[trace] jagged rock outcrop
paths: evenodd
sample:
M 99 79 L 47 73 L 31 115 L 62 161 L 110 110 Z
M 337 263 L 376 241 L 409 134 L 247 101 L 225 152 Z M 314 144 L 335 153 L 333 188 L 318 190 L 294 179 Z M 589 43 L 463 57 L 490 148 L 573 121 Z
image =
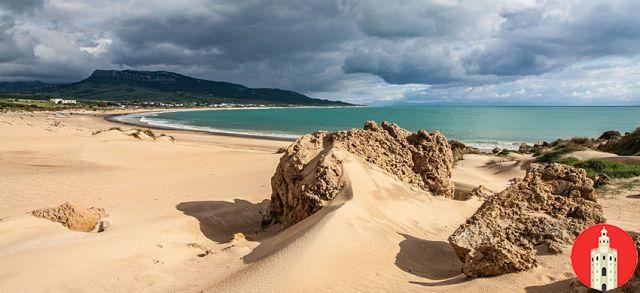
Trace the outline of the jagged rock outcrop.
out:
M 607 141 L 599 145 L 598 149 L 602 151 L 614 153 L 618 155 L 640 155 L 640 127 L 631 133 L 627 133 L 623 136 L 617 139 Z
M 348 152 L 357 156 L 396 177 L 400 180 L 413 186 L 430 192 L 434 195 L 452 197 L 454 188 L 451 178 L 454 159 L 450 146 L 446 138 L 438 131 L 430 133 L 424 130 L 413 133 L 407 131 L 394 124 L 383 122 L 379 125 L 372 121 L 368 121 L 362 130 L 357 129 L 333 132 L 320 131 L 302 137 L 286 149 L 271 180 L 272 190 L 271 201 L 263 221 L 263 227 L 275 223 L 282 223 L 286 226 L 292 225 L 315 213 L 338 195 L 345 188 L 341 178 L 343 174 L 341 152 Z
M 523 143 L 519 146 L 518 153 L 525 154 L 530 154 L 534 152 L 535 151 L 533 147 L 525 143 Z
M 461 142 L 454 140 L 450 140 L 449 143 L 451 147 L 453 155 L 455 160 L 463 160 L 463 155 L 468 154 L 480 154 L 480 149 L 473 147 L 468 146 Z
M 488 198 L 472 217 L 448 238 L 458 257 L 464 262 L 463 273 L 472 277 L 497 275 L 527 270 L 536 266 L 535 255 L 536 248 L 546 248 L 551 252 L 558 252 L 564 244 L 569 244 L 585 227 L 604 222 L 601 206 L 597 203 L 592 181 L 587 176 L 584 170 L 560 164 L 531 164 L 524 179 L 515 180 L 511 186 L 499 193 Z
M 617 139 L 621 137 L 621 133 L 618 131 L 613 130 L 609 130 L 602 133 L 601 136 L 597 139 L 604 140 L 613 140 Z
M 100 219 L 106 217 L 105 209 L 92 207 L 87 209 L 77 204 L 66 202 L 61 205 L 56 207 L 39 209 L 31 212 L 33 216 L 46 219 L 51 221 L 60 223 L 69 229 L 74 231 L 89 232 L 93 231 L 94 229 L 103 230 L 105 223 L 101 223 Z

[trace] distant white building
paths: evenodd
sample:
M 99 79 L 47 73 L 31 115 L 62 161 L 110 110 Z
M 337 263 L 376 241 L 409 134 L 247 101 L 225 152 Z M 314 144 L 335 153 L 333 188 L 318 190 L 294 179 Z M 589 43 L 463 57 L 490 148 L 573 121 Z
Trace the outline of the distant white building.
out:
M 610 248 L 610 239 L 607 235 L 607 230 L 603 227 L 600 237 L 598 239 L 598 247 L 591 250 L 591 288 L 603 291 L 611 290 L 617 288 L 617 250 Z
M 75 100 L 69 100 L 54 98 L 55 99 L 50 99 L 50 103 L 51 102 L 55 104 L 75 104 L 78 102 Z

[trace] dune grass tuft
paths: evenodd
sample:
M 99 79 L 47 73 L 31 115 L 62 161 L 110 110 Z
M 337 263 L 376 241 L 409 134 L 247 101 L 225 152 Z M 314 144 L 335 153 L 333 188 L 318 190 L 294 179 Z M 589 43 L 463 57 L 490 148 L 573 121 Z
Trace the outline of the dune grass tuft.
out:
M 552 162 L 557 162 L 563 155 L 578 151 L 582 151 L 587 149 L 586 147 L 574 146 L 575 147 L 560 148 L 562 149 L 555 150 L 545 153 L 538 153 L 537 160 L 537 162 L 549 163 Z M 533 155 L 536 156 L 536 154 Z

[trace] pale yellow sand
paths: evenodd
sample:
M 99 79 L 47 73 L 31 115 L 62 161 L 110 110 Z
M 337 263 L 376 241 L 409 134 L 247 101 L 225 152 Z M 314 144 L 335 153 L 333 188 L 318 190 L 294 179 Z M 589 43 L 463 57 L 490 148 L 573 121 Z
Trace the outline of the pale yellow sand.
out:
M 468 154 L 464 156 L 464 160 L 457 161 L 455 167 L 452 178 L 456 186 L 456 190 L 469 191 L 481 184 L 494 192 L 499 192 L 508 186 L 510 178 L 523 178 L 525 174 L 527 161 L 528 157 L 518 158 L 521 160 L 515 160 L 511 161 L 497 156 L 481 155 Z
M 623 163 L 627 164 L 640 165 L 640 156 L 619 156 L 615 154 L 604 152 L 597 151 L 593 150 L 586 150 L 582 151 L 578 151 L 563 155 L 562 158 L 570 157 L 574 157 L 580 159 L 580 160 L 599 159 Z
M 0 243 L 0 292 L 179 292 L 220 291 L 253 292 L 382 291 L 550 292 L 563 286 L 572 275 L 567 252 L 558 256 L 542 256 L 539 267 L 530 272 L 472 280 L 459 275 L 461 264 L 445 239 L 481 204 L 476 199 L 464 202 L 434 197 L 414 190 L 352 158 L 346 165 L 352 190 L 343 195 L 343 201 L 280 233 L 275 229 L 260 233 L 260 219 L 270 194 L 270 180 L 280 156 L 273 153 L 288 142 L 217 136 L 177 131 L 159 131 L 175 136 L 176 142 L 140 141 L 116 131 L 92 135 L 93 131 L 107 129 L 115 125 L 90 115 L 39 114 L 0 114 Z M 110 228 L 102 233 L 71 232 L 61 225 L 27 215 L 30 210 L 57 205 L 66 201 L 105 208 L 109 216 Z M 456 185 L 475 187 L 481 184 L 497 192 L 507 185 L 510 178 L 524 176 L 522 163 L 508 162 L 486 167 L 491 156 L 469 155 L 457 164 L 454 174 Z M 616 215 L 619 210 L 628 215 L 640 213 L 636 197 L 627 197 L 623 205 L 612 199 L 604 201 L 606 214 Z M 615 223 L 627 229 L 639 229 L 638 219 L 614 218 Z M 234 233 L 245 233 L 247 240 L 242 239 Z

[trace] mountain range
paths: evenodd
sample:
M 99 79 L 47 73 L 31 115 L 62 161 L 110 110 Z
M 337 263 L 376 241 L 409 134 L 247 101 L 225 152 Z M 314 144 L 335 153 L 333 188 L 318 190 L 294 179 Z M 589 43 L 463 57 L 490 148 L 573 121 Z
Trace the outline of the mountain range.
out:
M 95 70 L 89 77 L 78 82 L 65 84 L 48 84 L 37 81 L 23 82 L 0 82 L 0 94 L 6 97 L 12 94 L 22 97 L 47 98 L 51 97 L 68 98 L 81 100 L 124 101 L 187 102 L 218 103 L 220 102 L 299 105 L 330 106 L 340 105 L 345 106 L 352 104 L 337 101 L 315 99 L 293 91 L 270 88 L 251 88 L 238 84 L 194 78 L 176 73 L 164 71 L 104 70 Z

